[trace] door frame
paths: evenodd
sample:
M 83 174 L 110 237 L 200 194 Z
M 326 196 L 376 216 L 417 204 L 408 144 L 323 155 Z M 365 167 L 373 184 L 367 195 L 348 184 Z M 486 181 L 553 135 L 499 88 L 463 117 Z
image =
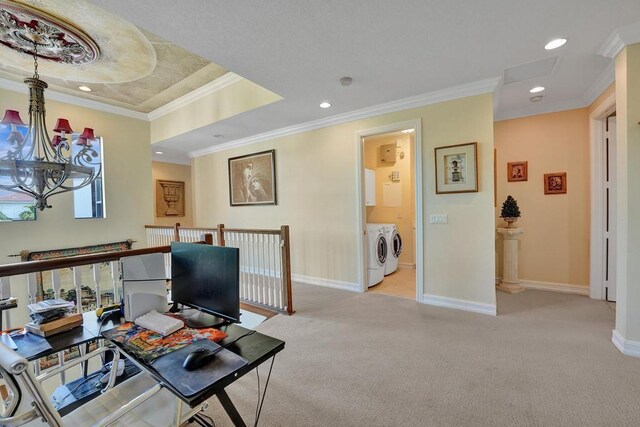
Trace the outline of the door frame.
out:
M 616 110 L 615 94 L 611 94 L 589 115 L 590 127 L 590 137 L 591 143 L 590 150 L 591 172 L 590 233 L 590 299 L 604 299 L 605 295 L 603 288 L 604 268 L 604 243 L 602 231 L 605 223 L 604 210 L 604 181 L 605 177 L 604 160 L 604 150 L 606 135 L 606 121 L 608 116 Z
M 358 202 L 357 217 L 358 232 L 359 236 L 357 248 L 357 255 L 359 263 L 358 276 L 360 287 L 360 292 L 366 292 L 368 287 L 366 249 L 367 238 L 366 231 L 366 216 L 364 186 L 364 138 L 371 136 L 414 128 L 414 142 L 415 190 L 414 198 L 415 206 L 415 217 L 416 237 L 415 241 L 416 271 L 416 301 L 421 302 L 424 294 L 423 270 L 424 266 L 423 247 L 423 207 L 422 152 L 422 139 L 421 120 L 420 118 L 357 131 L 355 140 L 356 144 L 357 160 L 356 176 L 357 182 L 357 198 Z

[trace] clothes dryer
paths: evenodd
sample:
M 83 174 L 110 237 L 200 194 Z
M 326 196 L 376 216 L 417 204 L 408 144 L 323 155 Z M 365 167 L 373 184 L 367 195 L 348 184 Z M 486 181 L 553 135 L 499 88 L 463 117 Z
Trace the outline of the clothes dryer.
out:
M 368 287 L 371 287 L 379 283 L 384 279 L 385 271 L 385 263 L 387 259 L 387 254 L 388 250 L 384 228 L 377 224 L 367 224 L 367 243 L 368 279 Z
M 385 276 L 394 272 L 398 269 L 399 257 L 402 252 L 402 239 L 395 224 L 382 224 L 384 227 L 386 240 L 388 248 L 388 255 L 385 264 Z

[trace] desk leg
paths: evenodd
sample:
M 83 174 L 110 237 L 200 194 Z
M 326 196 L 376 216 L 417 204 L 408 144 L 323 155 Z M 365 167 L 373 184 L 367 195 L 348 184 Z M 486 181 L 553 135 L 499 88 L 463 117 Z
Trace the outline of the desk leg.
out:
M 242 418 L 239 413 L 233 404 L 225 390 L 222 390 L 216 394 L 218 399 L 233 423 L 237 427 L 247 427 Z
M 85 356 L 84 355 L 89 353 L 89 343 L 85 343 L 84 345 L 80 345 L 79 348 L 79 352 L 81 356 Z M 88 365 L 89 361 L 87 360 L 80 365 L 82 365 L 83 377 L 86 378 L 88 374 Z

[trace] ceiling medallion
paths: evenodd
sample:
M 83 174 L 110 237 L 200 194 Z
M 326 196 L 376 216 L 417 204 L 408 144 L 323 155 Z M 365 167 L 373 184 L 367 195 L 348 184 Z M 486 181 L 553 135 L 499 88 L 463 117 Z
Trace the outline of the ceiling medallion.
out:
M 0 43 L 15 50 L 25 53 L 34 54 L 34 45 L 36 48 L 37 56 L 44 59 L 71 64 L 85 64 L 90 63 L 98 59 L 100 55 L 99 47 L 91 37 L 75 26 L 49 14 L 23 5 L 18 6 L 8 2 L 0 1 Z

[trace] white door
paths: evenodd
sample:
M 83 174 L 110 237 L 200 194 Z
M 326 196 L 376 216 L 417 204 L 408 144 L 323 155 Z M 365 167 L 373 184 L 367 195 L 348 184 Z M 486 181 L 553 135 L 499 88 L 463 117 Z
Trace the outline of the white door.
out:
M 616 199 L 616 116 L 611 116 L 607 118 L 606 128 L 605 151 L 605 175 L 604 196 L 605 204 L 604 209 L 605 213 L 604 230 L 604 278 L 603 282 L 605 299 L 609 301 L 616 301 Z

